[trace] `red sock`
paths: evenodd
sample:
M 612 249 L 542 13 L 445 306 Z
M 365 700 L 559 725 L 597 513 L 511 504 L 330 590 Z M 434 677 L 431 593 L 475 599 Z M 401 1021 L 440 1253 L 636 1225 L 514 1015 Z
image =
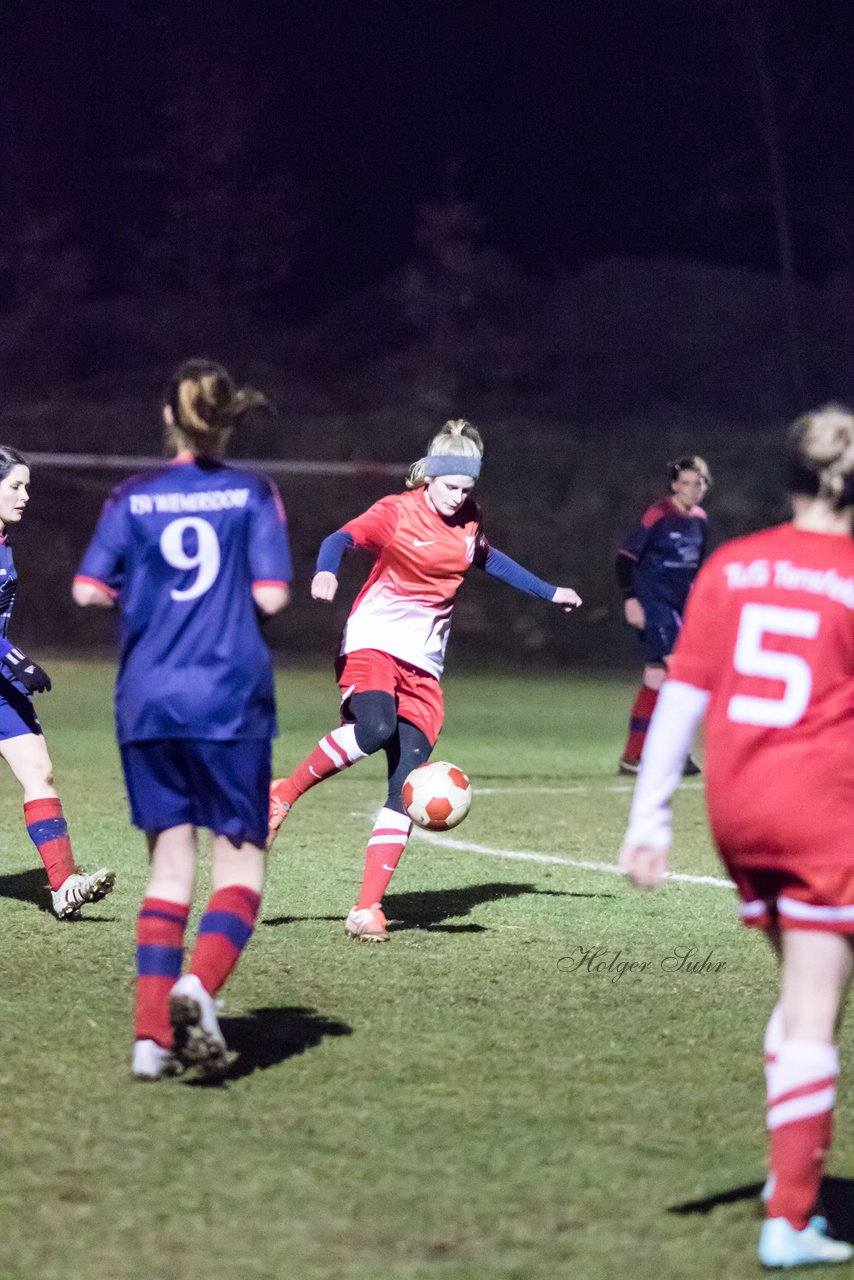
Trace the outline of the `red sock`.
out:
M 28 834 L 36 846 L 47 872 L 51 889 L 56 891 L 68 877 L 77 871 L 60 799 L 51 797 L 25 802 L 23 808 Z
M 622 758 L 635 763 L 639 761 L 651 719 L 658 697 L 658 691 L 643 685 L 637 695 L 631 711 L 629 726 L 629 731 Z
M 391 809 L 383 808 L 378 816 L 366 849 L 364 876 L 357 904 L 358 908 L 369 907 L 381 902 L 408 840 L 412 825 L 408 818 Z
M 772 1188 L 767 1207 L 768 1217 L 784 1217 L 798 1231 L 807 1225 L 814 1208 L 831 1139 L 836 1077 L 838 1073 L 838 1055 L 835 1046 L 815 1042 L 787 1040 L 780 1046 L 776 1063 L 770 1068 L 771 1088 L 768 1106 L 768 1122 L 770 1141 Z
M 321 740 L 309 756 L 301 763 L 290 777 L 274 781 L 272 790 L 278 799 L 292 805 L 298 797 L 324 779 L 348 767 L 366 756 L 356 743 L 354 725 L 346 724 L 332 731 Z
M 191 957 L 189 971 L 197 976 L 208 993 L 215 996 L 235 967 L 242 951 L 252 934 L 261 899 L 257 893 L 245 886 L 231 885 L 214 892 L 199 925 L 199 934 Z
M 165 1049 L 172 1046 L 172 1035 L 168 1007 L 169 991 L 181 974 L 183 958 L 183 941 L 190 906 L 156 898 L 144 898 L 137 920 L 137 974 L 135 1039 L 153 1039 Z

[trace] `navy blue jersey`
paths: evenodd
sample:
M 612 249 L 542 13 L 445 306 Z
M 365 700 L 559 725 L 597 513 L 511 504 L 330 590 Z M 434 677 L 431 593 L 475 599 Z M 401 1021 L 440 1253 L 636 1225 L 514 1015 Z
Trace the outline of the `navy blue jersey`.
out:
M 707 546 L 707 517 L 702 508 L 695 506 L 687 513 L 680 510 L 671 499 L 665 498 L 648 509 L 623 542 L 620 553 L 634 560 L 633 591 L 645 609 L 662 603 L 682 614 L 691 585 L 705 557 Z
M 117 487 L 107 501 L 78 573 L 78 580 L 95 582 L 116 596 L 121 612 L 121 655 L 116 687 L 116 718 L 119 743 L 169 738 L 228 739 L 273 737 L 277 731 L 270 656 L 259 630 L 251 589 L 253 585 L 287 583 L 293 575 L 284 512 L 278 492 L 267 477 L 208 460 L 182 458 L 151 473 L 137 476 Z
M 11 647 L 7 640 L 9 632 L 11 616 L 16 594 L 18 580 L 11 547 L 3 534 L 0 534 L 0 639 L 8 642 L 1 646 L 5 654 Z M 30 724 L 22 725 L 19 717 L 28 714 L 21 703 L 10 690 L 9 686 L 26 697 L 30 696 L 26 688 L 10 671 L 6 665 L 0 668 L 0 703 L 13 699 L 18 707 L 11 719 L 0 725 L 0 738 L 15 736 L 19 733 L 34 731 Z M 33 713 L 34 724 L 38 725 Z
M 4 535 L 0 534 L 0 635 L 4 638 L 8 636 L 10 620 L 17 588 L 17 573 L 15 567 L 11 548 Z

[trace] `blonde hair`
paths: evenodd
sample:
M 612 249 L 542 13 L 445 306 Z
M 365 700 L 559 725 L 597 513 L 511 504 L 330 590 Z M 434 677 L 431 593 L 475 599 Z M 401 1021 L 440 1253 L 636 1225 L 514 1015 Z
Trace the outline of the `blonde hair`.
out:
M 429 443 L 427 455 L 454 455 L 481 459 L 484 451 L 483 441 L 477 429 L 464 419 L 447 421 Z M 425 456 L 411 465 L 406 482 L 406 488 L 413 489 L 424 486 L 428 481 L 424 473 L 427 457 Z
M 251 408 L 269 403 L 264 395 L 253 388 L 238 388 L 226 368 L 212 361 L 203 359 L 190 359 L 181 364 L 173 376 L 165 398 L 173 419 L 167 428 L 167 441 L 176 449 L 188 448 L 197 454 L 218 456 L 222 454 L 231 432 Z
M 837 507 L 854 505 L 854 413 L 841 405 L 832 403 L 799 416 L 790 427 L 788 439 L 789 453 L 789 490 L 793 493 L 824 498 Z

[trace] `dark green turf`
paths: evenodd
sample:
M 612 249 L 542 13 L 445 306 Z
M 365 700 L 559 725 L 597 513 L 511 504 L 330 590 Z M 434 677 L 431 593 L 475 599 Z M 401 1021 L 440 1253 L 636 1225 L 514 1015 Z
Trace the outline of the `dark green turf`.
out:
M 134 920 L 146 874 L 142 836 L 129 828 L 111 722 L 111 669 L 101 664 L 55 663 L 55 692 L 39 701 L 79 859 L 91 867 L 108 862 L 120 873 L 116 893 L 78 923 L 60 924 L 49 915 L 11 777 L 0 812 L 2 897 L 0 1271 L 1 1280 L 454 1280 L 665 1280 L 742 1278 L 756 1274 L 755 1188 L 765 1174 L 760 1035 L 774 998 L 774 972 L 760 939 L 738 928 L 729 890 L 675 882 L 656 895 L 637 895 L 617 876 L 567 865 L 566 860 L 613 863 L 628 809 L 630 786 L 614 772 L 632 692 L 631 683 L 560 675 L 451 675 L 446 682 L 447 726 L 437 754 L 466 768 L 477 790 L 472 814 L 451 837 L 464 845 L 564 859 L 553 864 L 492 856 L 437 839 L 414 838 L 386 900 L 394 937 L 386 948 L 351 942 L 341 924 L 356 894 L 369 820 L 383 799 L 382 768 L 371 760 L 309 794 L 290 817 L 272 859 L 261 924 L 228 991 L 222 1022 L 237 1058 L 224 1088 L 129 1082 Z M 291 767 L 336 719 L 336 691 L 330 673 L 283 672 L 280 693 L 285 735 L 275 750 L 280 772 Z M 676 872 L 720 876 L 702 818 L 702 789 L 694 783 L 678 795 Z M 713 953 L 706 972 L 679 970 L 677 956 L 693 949 L 695 962 Z M 837 1127 L 844 1152 L 850 1116 L 843 1106 Z M 203 864 L 197 901 L 205 898 L 207 873 Z

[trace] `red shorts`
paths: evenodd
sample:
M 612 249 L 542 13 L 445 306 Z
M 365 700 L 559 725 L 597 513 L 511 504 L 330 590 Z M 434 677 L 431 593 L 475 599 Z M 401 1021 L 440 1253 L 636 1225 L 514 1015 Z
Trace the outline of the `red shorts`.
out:
M 763 929 L 811 929 L 843 934 L 854 934 L 854 867 L 842 865 L 801 866 L 797 873 L 787 869 L 754 868 L 728 864 L 727 868 L 739 893 L 742 922 L 746 925 Z
M 444 700 L 439 682 L 435 677 L 408 663 L 378 650 L 360 649 L 339 657 L 336 663 L 336 674 L 342 695 L 342 719 L 347 719 L 347 701 L 353 694 L 374 691 L 386 692 L 395 697 L 398 717 L 407 720 L 423 731 L 432 747 L 438 738 L 444 719 Z

